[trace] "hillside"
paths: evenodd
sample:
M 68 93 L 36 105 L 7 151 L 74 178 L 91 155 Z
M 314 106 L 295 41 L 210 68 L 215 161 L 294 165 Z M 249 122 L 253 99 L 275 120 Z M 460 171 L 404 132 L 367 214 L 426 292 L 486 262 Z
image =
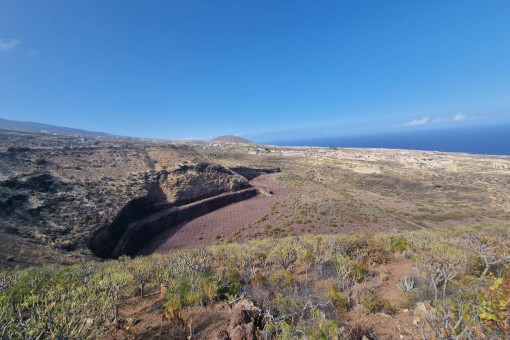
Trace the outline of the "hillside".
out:
M 51 260 L 61 261 L 62 257 L 95 256 L 105 257 L 207 246 L 219 241 L 243 242 L 261 237 L 315 233 L 348 234 L 361 229 L 379 232 L 390 230 L 410 230 L 427 227 L 447 227 L 469 223 L 503 221 L 510 219 L 508 176 L 510 172 L 510 157 L 487 156 L 399 150 L 264 147 L 241 144 L 218 144 L 155 142 L 131 139 L 55 136 L 10 132 L 0 135 L 0 238 L 11 240 L 0 251 L 0 258 L 9 259 L 12 266 L 47 262 Z M 30 257 L 24 249 L 27 240 L 38 247 L 31 247 Z M 40 257 L 33 254 L 34 248 L 40 250 Z
M 119 138 L 56 136 L 26 132 L 0 131 L 0 333 L 0 338 L 23 338 L 23 332 L 43 334 L 42 338 L 151 339 L 291 339 L 300 338 L 323 339 L 406 339 L 426 338 L 449 339 L 462 332 L 468 339 L 499 338 L 510 329 L 508 310 L 500 304 L 510 297 L 509 283 L 510 157 L 443 153 L 412 150 L 356 149 L 259 146 L 247 144 L 151 141 Z
M 254 143 L 244 138 L 232 135 L 225 135 L 223 136 L 219 136 L 215 138 L 210 140 L 211 143 L 228 143 L 237 144 L 235 143 L 244 144 L 254 144 Z
M 266 238 L 244 244 L 222 244 L 197 250 L 184 250 L 116 261 L 88 262 L 72 266 L 51 266 L 22 271 L 0 272 L 0 328 L 3 339 L 21 339 L 24 332 L 39 332 L 46 338 L 143 339 L 252 339 L 380 339 L 504 339 L 510 330 L 510 313 L 505 305 L 510 297 L 510 270 L 507 252 L 510 246 L 510 224 L 504 223 L 463 226 L 446 229 L 425 229 L 403 233 L 336 235 L 305 235 L 300 237 Z M 483 260 L 488 254 L 491 259 L 487 264 Z
M 11 120 L 4 119 L 0 118 L 0 129 L 36 132 L 67 135 L 86 136 L 112 136 L 106 133 L 100 132 L 96 132 L 79 129 L 64 127 L 57 126 L 34 122 L 27 122 Z

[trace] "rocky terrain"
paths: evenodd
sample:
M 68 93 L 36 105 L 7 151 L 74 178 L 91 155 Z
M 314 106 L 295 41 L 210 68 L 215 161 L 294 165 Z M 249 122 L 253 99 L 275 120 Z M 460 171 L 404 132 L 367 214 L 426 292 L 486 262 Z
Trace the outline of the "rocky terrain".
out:
M 0 130 L 0 338 L 20 339 L 39 334 L 42 338 L 151 339 L 420 339 L 496 339 L 510 332 L 510 312 L 507 307 L 510 294 L 510 157 L 430 152 L 405 150 L 281 147 L 241 143 L 175 142 L 103 137 L 75 137 Z
M 194 142 L 170 142 L 100 137 L 70 137 L 7 131 L 0 133 L 0 237 L 13 243 L 37 245 L 41 256 L 24 256 L 23 247 L 1 247 L 0 256 L 12 265 L 25 265 L 48 262 L 50 258 L 72 262 L 83 256 L 108 256 L 112 250 L 98 251 L 107 244 L 113 249 L 129 224 L 162 210 L 166 210 L 220 195 L 254 187 L 258 190 L 259 196 L 223 208 L 219 206 L 186 218 L 180 218 L 157 229 L 169 238 L 156 237 L 155 244 L 177 244 L 181 247 L 203 246 L 225 241 L 240 241 L 269 236 L 299 235 L 307 232 L 320 233 L 349 233 L 359 230 L 379 231 L 455 225 L 478 222 L 509 220 L 510 212 L 510 157 L 444 153 L 404 150 L 278 147 L 262 146 L 251 144 L 214 144 Z M 143 245 L 135 251 L 147 252 L 155 247 L 149 241 L 145 250 Z M 239 215 L 233 220 L 229 211 Z
M 144 217 L 165 207 L 180 205 L 228 192 L 232 192 L 249 187 L 248 181 L 243 177 L 216 163 L 211 163 L 207 157 L 199 153 L 192 147 L 180 144 L 97 138 L 52 137 L 25 133 L 6 132 L 2 134 L 2 150 L 0 154 L 0 193 L 1 237 L 26 240 L 47 247 L 42 249 L 54 249 L 74 253 L 68 255 L 90 255 L 90 241 L 93 234 L 102 228 Z M 10 252 L 15 250 L 2 247 L 2 258 L 17 264 L 46 262 L 52 252 L 41 254 L 41 258 L 25 258 Z

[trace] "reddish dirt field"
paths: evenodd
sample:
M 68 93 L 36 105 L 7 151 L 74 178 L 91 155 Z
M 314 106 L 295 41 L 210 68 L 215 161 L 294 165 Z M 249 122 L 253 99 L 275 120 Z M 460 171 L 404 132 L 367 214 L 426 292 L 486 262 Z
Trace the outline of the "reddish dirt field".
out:
M 193 248 L 211 245 L 216 241 L 223 240 L 234 234 L 239 228 L 247 226 L 268 213 L 273 205 L 285 194 L 285 190 L 278 185 L 275 176 L 278 174 L 266 174 L 254 179 L 249 183 L 255 187 L 273 192 L 273 196 L 267 196 L 262 194 L 247 200 L 232 204 L 190 221 L 177 226 L 160 235 L 159 244 L 154 245 L 156 252 L 165 253 L 173 249 L 188 248 Z
M 334 199 L 347 203 L 335 205 L 339 211 L 327 212 L 334 215 L 315 216 L 312 223 L 305 223 L 305 218 L 301 223 L 291 222 L 285 230 L 281 230 L 280 236 L 291 235 L 298 235 L 308 232 L 324 234 L 333 233 L 350 233 L 358 231 L 367 232 L 376 232 L 386 230 L 390 228 L 401 228 L 405 225 L 388 217 L 385 212 L 379 221 L 375 222 L 367 218 L 361 221 L 357 220 L 343 221 L 333 228 L 326 221 L 334 217 L 344 218 L 348 214 L 343 214 L 344 205 L 348 203 L 342 195 L 326 188 L 308 184 L 297 188 L 281 183 L 277 178 L 282 174 L 274 173 L 261 175 L 249 182 L 254 187 L 273 194 L 269 196 L 262 194 L 247 200 L 232 204 L 167 230 L 143 250 L 139 254 L 162 253 L 167 253 L 173 249 L 194 248 L 209 246 L 217 242 L 229 241 L 242 242 L 255 237 L 249 233 L 259 233 L 260 237 L 269 237 L 268 230 L 264 230 L 264 225 L 268 224 L 273 228 L 281 226 L 282 222 L 295 219 L 298 204 L 310 204 Z M 358 210 L 363 207 L 363 203 L 359 202 Z

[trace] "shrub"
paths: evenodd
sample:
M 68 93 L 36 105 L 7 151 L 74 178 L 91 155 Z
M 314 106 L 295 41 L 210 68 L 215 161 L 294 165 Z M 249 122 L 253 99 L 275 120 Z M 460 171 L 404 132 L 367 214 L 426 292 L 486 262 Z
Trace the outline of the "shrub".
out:
M 109 321 L 118 320 L 120 303 L 124 298 L 129 289 L 134 287 L 134 282 L 132 281 L 132 277 L 126 269 L 125 259 L 120 261 L 108 261 L 102 266 L 102 270 L 98 271 L 93 279 L 97 287 L 98 293 L 96 297 L 105 311 L 105 318 Z
M 370 276 L 370 265 L 367 263 L 355 263 L 353 267 L 352 278 L 354 281 L 360 283 L 366 281 Z
M 396 308 L 392 306 L 391 305 L 388 301 L 382 298 L 378 297 L 375 293 L 371 293 L 363 300 L 362 304 L 366 312 L 371 313 L 375 313 L 384 311 L 388 314 L 393 314 L 396 312 Z
M 360 234 L 349 237 L 345 242 L 343 252 L 352 258 L 357 262 L 376 263 L 388 263 L 391 259 L 391 254 L 383 244 L 383 243 L 377 240 L 371 235 L 358 235 Z
M 251 280 L 252 285 L 257 286 L 265 286 L 267 281 L 266 277 L 265 277 L 259 272 L 257 272 L 253 278 Z
M 226 270 L 223 270 L 217 275 L 216 280 L 218 289 L 217 292 L 217 296 L 221 299 L 231 299 L 238 293 L 241 283 L 241 276 L 238 270 L 234 268 L 230 268 Z
M 265 315 L 265 326 L 260 332 L 267 338 L 293 339 L 297 338 L 326 339 L 338 337 L 338 326 L 334 319 L 340 320 L 349 308 L 354 282 L 364 282 L 371 274 L 372 265 L 393 259 L 392 252 L 410 248 L 417 263 L 417 273 L 413 274 L 414 284 L 404 278 L 399 285 L 404 291 L 409 290 L 401 307 L 412 309 L 417 301 L 425 301 L 426 311 L 422 318 L 422 331 L 438 338 L 473 337 L 487 332 L 493 338 L 510 331 L 509 321 L 510 285 L 509 270 L 505 255 L 508 248 L 509 223 L 494 226 L 420 230 L 401 235 L 379 235 L 329 236 L 304 235 L 298 238 L 268 239 L 252 241 L 242 245 L 232 244 L 217 245 L 207 249 L 175 251 L 170 255 L 156 255 L 134 259 L 123 257 L 113 261 L 93 262 L 70 266 L 50 266 L 0 273 L 0 339 L 36 338 L 85 339 L 93 337 L 104 322 L 111 322 L 119 318 L 119 307 L 134 290 L 144 292 L 146 284 L 166 286 L 165 314 L 164 318 L 171 321 L 175 338 L 184 336 L 185 323 L 182 319 L 182 310 L 189 306 L 210 304 L 222 299 L 231 300 L 244 294 L 253 299 Z M 397 310 L 387 301 L 372 293 L 361 302 L 367 313 L 386 312 L 392 314 Z M 350 328 L 348 324 L 344 328 L 347 338 L 371 337 L 370 330 Z M 476 254 L 466 241 L 465 235 L 472 235 L 466 240 L 479 240 L 477 246 L 485 252 Z M 298 258 L 306 275 L 292 275 L 292 269 Z M 181 334 L 177 336 L 174 330 L 182 330 Z M 488 276 L 481 275 L 488 268 Z
M 97 304 L 94 286 L 81 284 L 73 275 L 71 267 L 63 268 L 45 267 L 40 269 L 30 269 L 20 272 L 19 280 L 4 290 L 0 296 L 0 334 L 2 338 L 25 339 L 35 338 L 86 339 L 93 337 L 97 332 L 100 321 L 101 305 Z
M 239 289 L 240 283 L 240 276 L 236 269 L 228 269 L 212 275 L 208 272 L 204 272 L 202 275 L 195 278 L 193 276 L 185 275 L 169 286 L 166 296 L 166 305 L 168 315 L 174 315 L 183 308 L 194 305 L 202 305 L 212 303 L 218 298 L 231 298 L 236 294 Z
M 350 308 L 350 306 L 348 300 L 343 294 L 339 292 L 335 286 L 330 286 L 330 292 L 329 290 L 330 295 L 330 299 L 335 307 L 336 308 L 340 311 L 343 312 L 347 312 Z
M 488 326 L 496 326 L 504 332 L 510 332 L 510 278 L 505 279 L 501 278 L 493 278 L 493 282 L 488 295 L 484 297 L 479 308 L 479 316 Z
M 294 265 L 298 258 L 298 255 L 295 249 L 295 246 L 290 243 L 289 240 L 285 240 L 285 241 L 279 244 L 272 249 L 269 255 L 270 258 L 273 263 L 277 263 L 282 269 L 286 270 L 290 270 Z
M 270 278 L 270 282 L 272 286 L 279 290 L 283 290 L 288 289 L 294 286 L 295 282 L 294 278 L 293 278 L 291 273 L 287 270 L 283 269 L 281 269 L 276 271 L 272 274 Z
M 403 301 L 400 307 L 404 309 L 410 309 L 410 310 L 414 308 L 416 303 L 418 300 L 418 291 L 414 290 L 405 293 Z
M 184 278 L 179 279 L 177 283 L 168 291 L 166 296 L 167 302 L 166 306 L 169 307 L 169 306 L 174 307 L 177 302 L 178 307 L 180 308 L 193 305 L 197 302 L 201 302 L 202 294 L 201 296 L 200 291 L 193 291 L 190 279 Z
M 6 273 L 0 273 L 0 293 L 9 287 L 16 279 L 13 275 L 10 275 Z
M 499 266 L 510 265 L 510 254 L 508 253 L 508 249 L 499 242 L 488 238 L 484 238 L 477 235 L 469 235 L 466 240 L 467 245 L 483 262 L 485 266 L 483 271 L 481 275 L 484 276 L 489 272 L 489 270 L 497 268 Z
M 450 301 L 447 304 L 439 305 L 434 308 L 429 304 L 425 303 L 425 310 L 421 316 L 420 330 L 424 338 L 429 339 L 482 339 L 486 338 L 483 327 L 469 308 L 469 304 Z
M 322 319 L 319 323 L 318 327 L 314 327 L 314 330 L 310 334 L 311 339 L 325 340 L 332 339 L 338 339 L 340 334 L 339 328 L 336 322 L 332 320 Z
M 402 234 L 397 236 L 393 236 L 389 238 L 389 248 L 392 252 L 397 253 L 395 252 L 401 253 L 407 250 L 407 241 Z
M 154 263 L 151 259 L 147 258 L 139 258 L 132 261 L 130 266 L 130 270 L 132 274 L 134 281 L 139 285 L 141 298 L 143 298 L 146 284 L 147 284 L 154 274 Z
M 467 274 L 476 275 L 474 276 L 481 277 L 483 273 L 485 268 L 485 264 L 481 258 L 477 256 L 471 256 L 467 258 L 466 269 Z

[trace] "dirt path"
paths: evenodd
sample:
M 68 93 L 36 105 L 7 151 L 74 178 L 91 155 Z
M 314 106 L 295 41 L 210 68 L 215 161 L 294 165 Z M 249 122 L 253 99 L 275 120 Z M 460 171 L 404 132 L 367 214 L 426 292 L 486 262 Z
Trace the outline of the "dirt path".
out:
M 377 339 L 386 340 L 400 339 L 407 340 L 417 339 L 421 338 L 418 327 L 413 324 L 413 310 L 403 309 L 401 307 L 405 299 L 405 294 L 396 287 L 402 277 L 412 277 L 413 265 L 410 261 L 403 259 L 399 254 L 394 260 L 389 263 L 380 265 L 374 269 L 379 273 L 380 283 L 376 285 L 373 289 L 376 295 L 386 300 L 393 306 L 400 310 L 394 315 L 390 315 L 383 313 L 367 314 L 360 308 L 355 308 L 348 313 L 347 318 L 352 325 L 360 325 L 362 329 L 367 330 Z
M 405 294 L 397 288 L 396 284 L 399 283 L 403 277 L 410 278 L 412 275 L 413 264 L 409 261 L 404 259 L 399 255 L 395 260 L 395 261 L 388 264 L 381 265 L 376 269 L 379 273 L 381 284 L 377 289 L 377 295 L 389 301 L 393 305 L 398 307 L 402 304 L 405 298 Z

